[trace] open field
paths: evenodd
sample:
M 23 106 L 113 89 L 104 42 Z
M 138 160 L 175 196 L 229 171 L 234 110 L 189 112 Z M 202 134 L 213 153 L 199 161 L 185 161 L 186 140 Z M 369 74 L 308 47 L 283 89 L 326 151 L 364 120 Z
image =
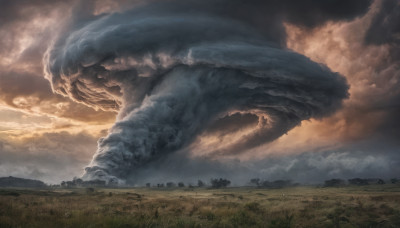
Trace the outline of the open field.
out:
M 152 188 L 108 189 L 96 189 L 92 192 L 87 189 L 48 189 L 38 190 L 16 189 L 0 189 L 0 227 L 133 227 L 400 227 L 400 185 L 388 185 L 332 188 L 306 187 L 298 187 L 279 189 L 233 188 L 222 189 L 188 188 L 162 189 Z

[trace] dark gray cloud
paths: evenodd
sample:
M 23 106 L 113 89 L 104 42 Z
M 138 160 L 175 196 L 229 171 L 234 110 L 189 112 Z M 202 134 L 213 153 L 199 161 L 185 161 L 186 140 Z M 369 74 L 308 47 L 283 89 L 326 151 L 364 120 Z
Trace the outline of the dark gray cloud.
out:
M 383 0 L 378 13 L 373 18 L 369 29 L 366 34 L 366 44 L 395 44 L 400 45 L 400 5 L 399 1 L 395 0 Z
M 235 154 L 277 139 L 304 120 L 324 117 L 336 111 L 347 96 L 348 87 L 344 78 L 310 59 L 281 47 L 284 38 L 275 25 L 282 27 L 283 19 L 276 13 L 272 13 L 273 22 L 260 18 L 254 18 L 257 14 L 269 16 L 268 8 L 275 1 L 246 5 L 252 9 L 258 5 L 260 11 L 246 10 L 238 6 L 246 6 L 242 1 L 220 1 L 210 4 L 181 1 L 169 1 L 142 6 L 126 12 L 100 16 L 92 20 L 73 24 L 46 53 L 46 66 L 47 76 L 56 92 L 88 105 L 105 109 L 120 109 L 119 118 L 106 137 L 99 140 L 99 146 L 94 159 L 86 171 L 85 178 L 103 178 L 107 180 L 125 179 L 154 160 L 160 159 L 189 145 L 199 133 L 206 131 L 209 125 L 239 112 L 257 117 L 257 122 L 252 131 L 243 135 L 236 141 L 212 153 L 225 154 Z M 350 13 L 337 16 L 334 12 L 331 19 L 349 19 Z M 261 28 L 257 23 L 267 23 Z M 280 12 L 289 12 L 283 8 Z
M 201 1 L 191 0 L 184 1 L 178 0 L 167 0 L 165 1 L 153 1 L 154 3 L 141 12 L 144 13 L 163 14 L 164 12 L 177 13 L 185 12 L 197 14 L 206 13 L 214 15 L 218 15 L 218 17 L 238 21 L 254 28 L 267 39 L 280 45 L 285 45 L 285 31 L 282 22 L 285 21 L 308 28 L 320 26 L 329 21 L 345 21 L 353 19 L 366 13 L 373 0 L 355 0 L 351 1 L 343 0 L 327 0 L 323 1 L 315 0 L 306 0 L 302 1 L 292 0 L 254 0 L 250 1 L 236 0 L 232 0 L 228 1 L 224 0 Z
M 310 28 L 321 25 L 329 21 L 348 21 L 353 19 L 358 16 L 361 16 L 367 12 L 373 0 L 354 0 L 350 1 L 346 0 L 324 0 L 326 1 L 312 0 L 299 1 L 293 0 L 284 0 L 280 2 L 285 10 L 285 15 L 287 19 L 290 23 Z

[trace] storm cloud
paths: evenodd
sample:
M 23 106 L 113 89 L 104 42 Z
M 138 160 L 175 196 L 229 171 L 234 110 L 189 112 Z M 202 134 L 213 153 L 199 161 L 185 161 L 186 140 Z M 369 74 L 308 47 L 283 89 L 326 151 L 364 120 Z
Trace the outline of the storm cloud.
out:
M 82 174 L 84 165 L 89 163 L 92 153 L 97 152 L 84 177 L 125 180 L 129 183 L 143 184 L 147 182 L 158 183 L 168 180 L 190 182 L 219 177 L 229 178 L 233 184 L 246 184 L 250 178 L 283 179 L 304 182 L 319 182 L 329 178 L 350 178 L 359 177 L 394 178 L 398 173 L 400 125 L 399 116 L 400 83 L 399 0 L 393 0 L 263 0 L 215 0 L 211 1 L 177 0 L 69 0 L 65 1 L 29 0 L 0 1 L 0 173 L 5 176 L 14 175 L 54 183 Z M 328 87 L 321 83 L 325 78 L 315 81 L 316 75 L 326 75 Z M 315 101 L 329 101 L 323 104 L 314 105 Z M 43 60 L 47 78 L 43 77 Z M 323 96 L 317 95 L 318 85 Z M 114 127 L 107 131 L 115 121 Z
M 189 146 L 198 135 L 218 125 L 222 120 L 221 126 L 238 125 L 239 130 L 231 133 L 239 135 L 234 141 L 222 142 L 224 146 L 210 152 L 219 155 L 239 153 L 275 140 L 305 120 L 312 118 L 320 119 L 333 113 L 341 106 L 342 100 L 348 97 L 346 80 L 326 67 L 285 48 L 285 34 L 282 29 L 284 20 L 292 20 L 297 12 L 273 1 L 259 1 L 248 5 L 252 10 L 239 10 L 239 6 L 245 6 L 241 1 L 223 1 L 195 3 L 190 1 L 167 1 L 148 4 L 125 12 L 98 16 L 89 20 L 74 22 L 47 51 L 45 59 L 46 78 L 50 80 L 53 90 L 78 102 L 105 110 L 119 110 L 118 120 L 110 130 L 108 136 L 100 139 L 94 159 L 86 170 L 84 178 L 98 178 L 110 181 L 123 181 L 148 164 Z M 350 4 L 350 11 L 328 14 L 324 14 L 324 4 L 307 1 L 317 11 L 328 18 L 320 20 L 347 20 L 366 11 L 369 3 Z M 311 18 L 295 19 L 298 24 L 311 27 L 320 23 L 310 23 Z M 239 116 L 251 119 L 248 124 L 227 120 Z M 275 4 L 274 10 L 269 9 Z

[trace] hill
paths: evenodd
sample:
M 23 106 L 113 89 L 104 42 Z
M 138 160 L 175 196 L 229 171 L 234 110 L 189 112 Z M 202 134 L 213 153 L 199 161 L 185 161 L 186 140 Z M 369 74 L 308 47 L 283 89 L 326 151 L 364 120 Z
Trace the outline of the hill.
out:
M 46 187 L 46 185 L 44 182 L 37 180 L 28 179 L 20 178 L 10 176 L 8 177 L 0 177 L 0 187 L 16 187 L 31 188 L 35 188 Z

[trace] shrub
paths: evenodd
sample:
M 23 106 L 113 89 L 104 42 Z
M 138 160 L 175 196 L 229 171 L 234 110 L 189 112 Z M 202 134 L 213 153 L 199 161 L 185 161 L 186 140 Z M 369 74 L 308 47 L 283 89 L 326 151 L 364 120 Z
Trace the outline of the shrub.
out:
M 211 179 L 211 184 L 213 188 L 217 188 L 228 187 L 226 186 L 230 185 L 231 182 L 230 181 L 226 179 L 221 178 L 219 179 Z
M 175 183 L 171 182 L 167 182 L 166 185 L 168 188 L 171 188 L 176 186 Z
M 331 180 L 326 180 L 324 186 L 327 187 L 334 187 L 343 186 L 345 185 L 345 181 L 341 179 L 329 179 Z
M 200 187 L 204 187 L 205 185 L 205 184 L 202 180 L 198 180 L 198 182 L 197 186 Z

